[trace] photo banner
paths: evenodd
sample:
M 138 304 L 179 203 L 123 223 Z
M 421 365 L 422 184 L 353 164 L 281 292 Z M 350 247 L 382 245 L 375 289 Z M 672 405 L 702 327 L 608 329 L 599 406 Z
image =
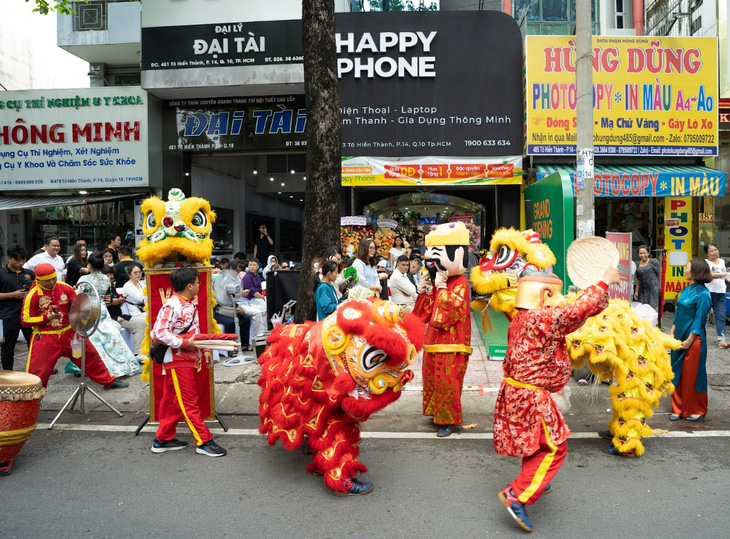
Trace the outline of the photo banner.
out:
M 593 134 L 595 155 L 637 156 L 716 156 L 718 152 L 718 113 L 717 38 L 700 38 L 593 36 Z M 526 154 L 531 155 L 576 155 L 575 38 L 570 36 L 526 36 Z
M 522 185 L 522 157 L 487 158 L 483 157 L 441 157 L 392 158 L 384 157 L 342 157 L 342 186 L 412 186 L 510 184 Z

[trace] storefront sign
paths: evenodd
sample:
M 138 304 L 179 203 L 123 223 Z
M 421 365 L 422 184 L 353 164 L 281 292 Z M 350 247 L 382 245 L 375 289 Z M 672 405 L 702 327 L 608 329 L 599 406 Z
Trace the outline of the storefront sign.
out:
M 174 69 L 226 66 L 234 67 L 299 63 L 303 62 L 301 20 L 241 22 L 219 24 L 206 24 L 187 26 L 143 27 L 141 36 L 143 45 L 141 52 L 141 64 L 143 70 Z
M 570 180 L 566 172 L 555 172 L 543 180 L 526 188 L 524 195 L 528 220 L 527 225 L 539 234 L 542 242 L 548 245 L 556 257 L 556 263 L 553 269 L 553 273 L 563 280 L 565 289 L 571 284 L 567 271 L 565 262 L 568 247 L 574 238 L 574 218 L 573 213 L 574 201 L 572 193 Z
M 726 172 L 703 167 L 635 167 L 596 167 L 594 175 L 594 196 L 599 197 L 654 197 L 677 196 L 706 196 L 715 197 L 724 195 L 726 179 Z M 547 176 L 549 172 L 541 171 L 537 173 L 538 181 Z M 576 193 L 575 174 L 571 173 L 573 185 L 573 192 Z
M 687 197 L 673 197 L 664 199 L 664 241 L 666 250 L 667 264 L 665 280 L 663 284 L 664 297 L 668 300 L 672 300 L 689 284 L 684 275 L 684 268 L 693 255 L 692 236 L 693 225 L 692 220 L 692 199 Z
M 338 57 L 343 149 L 343 156 L 483 156 L 522 155 L 522 42 L 519 29 L 513 18 L 496 11 L 337 13 L 335 39 Z
M 394 158 L 379 157 L 342 157 L 342 185 L 349 186 L 359 185 L 380 186 L 406 185 L 411 186 L 489 184 L 521 184 L 522 170 L 522 158 L 517 156 L 506 158 L 476 158 L 462 157 L 454 158 L 432 157 Z
M 609 286 L 608 294 L 611 299 L 622 299 L 627 301 L 631 301 L 630 291 L 631 267 L 632 233 L 606 232 L 606 238 L 615 245 L 619 253 L 619 260 L 618 269 L 620 276 L 620 282 Z
M 163 112 L 163 147 L 169 151 L 251 150 L 306 149 L 306 140 L 304 134 L 306 123 L 306 109 L 303 95 L 192 99 L 168 101 Z
M 719 99 L 719 130 L 730 130 L 730 99 Z
M 0 188 L 10 190 L 109 188 L 148 186 L 148 134 L 147 93 L 137 87 L 108 87 L 64 90 L 35 90 L 3 92 L 0 96 Z
M 594 146 L 596 155 L 696 156 L 716 156 L 718 149 L 717 39 L 713 38 L 630 37 L 596 36 L 593 40 L 593 70 Z M 576 155 L 576 141 L 575 38 L 570 36 L 526 36 L 526 116 L 527 154 L 542 155 Z

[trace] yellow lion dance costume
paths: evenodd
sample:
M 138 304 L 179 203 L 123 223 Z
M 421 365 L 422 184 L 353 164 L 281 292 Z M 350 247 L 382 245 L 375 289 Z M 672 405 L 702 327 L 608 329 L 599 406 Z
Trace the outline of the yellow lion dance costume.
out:
M 614 417 L 609 423 L 609 432 L 601 430 L 601 435 L 612 439 L 613 447 L 623 456 L 641 456 L 645 450 L 641 438 L 651 436 L 652 431 L 645 421 L 653 415 L 653 408 L 658 406 L 660 397 L 673 393 L 671 362 L 667 349 L 677 349 L 681 342 L 671 338 L 632 312 L 627 301 L 611 300 L 609 306 L 600 314 L 587 320 L 581 329 L 567 336 L 567 347 L 574 368 L 579 368 L 586 364 L 602 380 L 612 380 L 610 391 Z M 522 232 L 503 228 L 495 233 L 490 243 L 490 253 L 484 253 L 479 266 L 472 268 L 471 279 L 478 298 L 475 308 L 485 308 L 487 299 L 490 306 L 511 319 L 516 312 L 514 304 L 517 282 L 522 272 L 532 266 L 544 269 L 555 263 L 555 258 L 549 247 L 541 242 L 538 235 L 530 230 Z M 569 301 L 575 300 L 575 296 L 568 296 Z
M 209 237 L 216 216 L 207 200 L 196 197 L 186 198 L 185 194 L 177 187 L 169 191 L 167 202 L 155 196 L 145 199 L 141 207 L 143 215 L 143 232 L 146 237 L 140 243 L 136 251 L 139 260 L 143 262 L 146 269 L 171 265 L 182 262 L 192 265 L 208 265 L 212 254 L 213 242 Z M 146 334 L 140 352 L 145 356 L 149 354 L 151 323 L 148 309 Z M 209 322 L 212 326 L 212 333 L 221 333 L 213 318 L 214 301 L 210 301 L 209 312 Z M 143 369 L 142 379 L 148 381 L 150 377 L 150 360 L 146 359 Z M 213 297 L 209 289 L 208 296 Z

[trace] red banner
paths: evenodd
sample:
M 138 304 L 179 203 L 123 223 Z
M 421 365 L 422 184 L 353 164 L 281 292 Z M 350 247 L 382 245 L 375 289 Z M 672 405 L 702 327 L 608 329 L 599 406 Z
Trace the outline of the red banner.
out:
M 173 291 L 169 278 L 170 273 L 176 268 L 153 269 L 145 268 L 147 300 L 150 314 L 150 327 L 153 327 L 159 312 L 166 300 L 171 296 Z M 200 329 L 200 333 L 212 333 L 212 320 L 210 319 L 212 295 L 211 286 L 211 267 L 197 268 L 200 272 L 200 291 L 195 302 L 198 312 Z M 196 383 L 200 409 L 205 420 L 215 420 L 215 403 L 213 370 L 203 366 L 201 370 L 196 373 Z M 152 362 L 152 379 L 150 385 L 150 421 L 155 422 L 163 392 L 162 364 Z

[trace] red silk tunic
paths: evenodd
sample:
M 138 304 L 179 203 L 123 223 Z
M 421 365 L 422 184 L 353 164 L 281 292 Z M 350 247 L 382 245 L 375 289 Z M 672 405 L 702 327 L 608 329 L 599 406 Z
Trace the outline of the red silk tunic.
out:
M 548 307 L 519 311 L 512 320 L 508 332 L 508 351 L 503 364 L 504 378 L 496 401 L 494 424 L 494 441 L 496 453 L 522 458 L 538 451 L 540 433 L 543 428 L 543 419 L 553 444 L 559 445 L 568 438 L 570 431 L 551 395 L 564 387 L 570 379 L 571 365 L 566 346 L 566 336 L 581 327 L 586 319 L 599 313 L 608 305 L 607 287 L 602 284 L 589 287 L 575 302 L 564 307 Z

